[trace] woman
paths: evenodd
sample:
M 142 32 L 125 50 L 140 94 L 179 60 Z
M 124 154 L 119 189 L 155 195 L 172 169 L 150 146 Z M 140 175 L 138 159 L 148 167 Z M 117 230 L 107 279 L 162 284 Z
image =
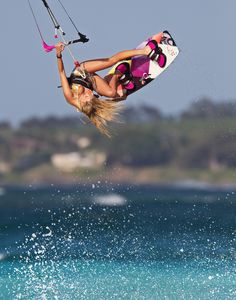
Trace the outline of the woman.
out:
M 120 109 L 120 105 L 116 101 L 125 100 L 127 96 L 121 97 L 117 94 L 117 87 L 118 83 L 122 84 L 125 90 L 131 90 L 134 88 L 134 84 L 130 75 L 129 64 L 122 62 L 117 66 L 114 75 L 108 79 L 108 77 L 102 78 L 96 72 L 109 68 L 121 61 L 135 56 L 142 55 L 148 56 L 150 59 L 157 60 L 160 53 L 160 49 L 155 41 L 153 40 L 148 42 L 146 46 L 142 49 L 127 50 L 118 53 L 108 58 L 91 60 L 81 63 L 80 67 L 76 67 L 68 79 L 66 75 L 62 58 L 62 53 L 65 47 L 64 43 L 58 43 L 56 46 L 56 52 L 59 75 L 64 95 L 68 103 L 72 105 L 85 114 L 96 127 L 104 134 L 110 136 L 107 127 L 107 121 L 114 121 Z M 104 100 L 99 99 L 94 95 L 94 91 L 101 96 L 111 98 Z

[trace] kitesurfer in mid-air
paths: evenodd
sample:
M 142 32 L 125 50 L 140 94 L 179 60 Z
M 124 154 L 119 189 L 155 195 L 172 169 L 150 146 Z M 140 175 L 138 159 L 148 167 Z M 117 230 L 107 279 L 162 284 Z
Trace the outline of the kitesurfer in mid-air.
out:
M 57 64 L 64 96 L 68 103 L 72 105 L 85 114 L 96 127 L 103 133 L 109 136 L 109 132 L 107 128 L 107 121 L 114 121 L 120 109 L 119 101 L 126 99 L 126 95 L 122 96 L 122 97 L 117 94 L 117 89 L 118 83 L 121 83 L 125 91 L 134 89 L 135 87 L 130 74 L 130 65 L 126 62 L 122 62 L 117 66 L 113 76 L 107 76 L 103 78 L 96 73 L 97 72 L 111 67 L 121 61 L 139 55 L 148 56 L 151 60 L 156 60 L 159 55 L 159 49 L 155 40 L 150 40 L 144 48 L 140 49 L 128 50 L 120 52 L 108 58 L 96 59 L 83 62 L 79 66 L 74 69 L 70 77 L 67 77 L 65 71 L 62 57 L 62 53 L 65 48 L 65 43 L 59 43 L 55 46 L 56 50 Z M 95 96 L 94 92 L 110 99 L 103 100 Z
M 80 64 L 75 57 L 68 46 L 68 51 L 73 60 L 76 67 L 68 78 L 66 75 L 62 58 L 62 53 L 66 46 L 78 43 L 85 43 L 89 41 L 85 34 L 82 34 L 78 29 L 61 0 L 58 1 L 78 35 L 75 39 L 68 41 L 65 37 L 66 34 L 61 27 L 47 0 L 41 0 L 46 9 L 53 24 L 55 32 L 54 38 L 60 37 L 63 43 L 59 43 L 56 45 L 48 45 L 45 40 L 34 10 L 30 0 L 27 0 L 42 43 L 43 48 L 46 52 L 50 52 L 56 49 L 57 63 L 62 87 L 64 95 L 68 103 L 72 105 L 85 114 L 96 127 L 103 133 L 109 136 L 109 132 L 107 122 L 114 121 L 121 107 L 118 102 L 125 99 L 129 95 L 149 83 L 166 69 L 175 59 L 179 51 L 171 35 L 166 30 L 155 35 L 141 44 L 145 46 L 137 49 L 122 51 L 108 58 L 97 59 L 86 61 Z M 97 74 L 97 72 L 111 67 L 114 66 L 110 71 L 108 75 L 103 78 Z M 98 96 L 105 97 L 109 99 L 102 99 Z M 156 62 L 150 64 L 150 59 Z

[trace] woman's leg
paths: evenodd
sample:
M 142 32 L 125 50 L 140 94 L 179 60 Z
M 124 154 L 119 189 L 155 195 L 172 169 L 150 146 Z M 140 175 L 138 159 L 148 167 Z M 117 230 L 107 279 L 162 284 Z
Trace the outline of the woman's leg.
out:
M 99 95 L 112 98 L 117 97 L 117 87 L 120 76 L 120 74 L 115 74 L 110 78 L 109 82 L 98 75 L 97 74 L 93 76 L 95 83 L 96 87 L 96 91 Z
M 147 46 L 141 49 L 127 50 L 118 53 L 114 55 L 109 58 L 106 58 L 91 60 L 83 62 L 82 65 L 85 69 L 87 71 L 91 73 L 94 73 L 108 68 L 112 66 L 118 62 L 123 60 L 128 59 L 134 56 L 143 55 L 148 55 L 150 51 L 150 48 L 151 47 Z

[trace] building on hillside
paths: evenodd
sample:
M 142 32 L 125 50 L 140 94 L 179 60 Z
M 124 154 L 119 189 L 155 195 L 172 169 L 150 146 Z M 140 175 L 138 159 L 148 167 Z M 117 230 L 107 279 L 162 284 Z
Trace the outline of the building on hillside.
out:
M 62 171 L 67 172 L 72 172 L 80 168 L 89 168 L 89 169 L 102 167 L 106 160 L 106 156 L 105 153 L 99 152 L 94 152 L 89 152 L 83 153 L 75 152 L 63 154 L 54 154 L 51 158 L 51 162 L 54 167 Z

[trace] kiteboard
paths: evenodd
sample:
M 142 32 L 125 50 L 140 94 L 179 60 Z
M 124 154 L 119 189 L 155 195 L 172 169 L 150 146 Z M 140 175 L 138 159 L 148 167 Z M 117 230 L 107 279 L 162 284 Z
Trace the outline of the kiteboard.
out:
M 149 38 L 140 44 L 136 49 L 140 49 L 146 46 L 149 41 L 154 40 L 158 43 L 158 46 L 161 50 L 163 60 L 160 56 L 160 60 L 154 61 L 146 56 L 136 56 L 131 59 L 122 61 L 123 62 L 127 62 L 130 66 L 130 71 L 133 83 L 134 83 L 134 88 L 130 89 L 125 89 L 123 85 L 120 83 L 117 88 L 117 92 L 120 96 L 129 95 L 137 91 L 145 86 L 151 82 L 168 68 L 176 58 L 179 54 L 179 50 L 173 38 L 168 31 L 163 31 Z M 117 67 L 121 62 L 114 65 L 107 75 L 107 79 L 109 80 L 115 72 Z

